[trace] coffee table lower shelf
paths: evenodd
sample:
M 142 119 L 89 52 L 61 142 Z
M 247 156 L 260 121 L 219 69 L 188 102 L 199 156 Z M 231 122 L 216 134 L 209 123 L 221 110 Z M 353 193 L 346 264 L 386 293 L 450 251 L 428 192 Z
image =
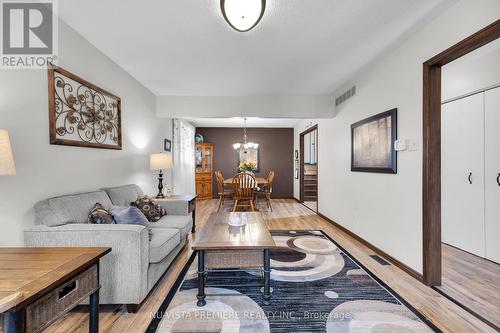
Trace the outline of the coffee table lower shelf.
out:
M 198 284 L 197 305 L 201 307 L 206 305 L 205 280 L 206 275 L 212 270 L 231 269 L 251 269 L 257 267 L 262 267 L 263 277 L 263 292 L 264 304 L 270 304 L 271 298 L 270 273 L 270 249 L 265 248 L 261 250 L 211 250 L 198 250 Z

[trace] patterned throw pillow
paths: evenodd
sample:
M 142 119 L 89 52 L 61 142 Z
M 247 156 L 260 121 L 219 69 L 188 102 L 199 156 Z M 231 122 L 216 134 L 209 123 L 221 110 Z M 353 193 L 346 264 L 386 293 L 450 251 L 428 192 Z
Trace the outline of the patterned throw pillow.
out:
M 139 198 L 134 202 L 131 203 L 131 205 L 136 207 L 145 215 L 149 222 L 157 222 L 162 216 L 168 215 L 165 209 L 152 199 L 147 196 L 144 196 Z
M 96 203 L 90 212 L 88 216 L 88 222 L 92 224 L 111 224 L 115 223 L 112 215 L 109 211 L 105 209 L 103 205 L 99 203 Z

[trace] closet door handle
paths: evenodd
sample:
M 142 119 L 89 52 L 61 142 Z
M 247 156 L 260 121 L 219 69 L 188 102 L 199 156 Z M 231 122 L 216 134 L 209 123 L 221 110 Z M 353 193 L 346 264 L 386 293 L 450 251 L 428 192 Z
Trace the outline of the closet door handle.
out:
M 468 178 L 469 183 L 472 184 L 472 178 L 471 180 L 472 174 L 472 172 L 470 172 Z
M 498 186 L 500 186 L 500 174 L 499 172 L 496 179 Z

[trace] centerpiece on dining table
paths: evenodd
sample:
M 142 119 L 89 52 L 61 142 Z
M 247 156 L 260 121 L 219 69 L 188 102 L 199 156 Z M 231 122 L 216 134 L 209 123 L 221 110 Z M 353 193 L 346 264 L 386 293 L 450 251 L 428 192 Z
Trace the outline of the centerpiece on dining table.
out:
M 248 173 L 253 175 L 254 171 L 257 170 L 257 163 L 249 161 L 241 163 L 238 166 L 238 171 Z
M 256 171 L 256 166 L 257 166 L 255 162 L 248 161 L 243 163 L 242 163 L 238 166 L 238 170 L 241 172 L 249 173 L 250 174 L 254 174 L 255 169 Z

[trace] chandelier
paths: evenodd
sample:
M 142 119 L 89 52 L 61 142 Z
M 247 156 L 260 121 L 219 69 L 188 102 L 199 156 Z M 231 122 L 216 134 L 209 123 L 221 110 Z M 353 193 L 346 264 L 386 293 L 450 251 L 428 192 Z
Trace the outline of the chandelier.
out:
M 234 29 L 240 32 L 246 32 L 254 28 L 262 18 L 264 14 L 266 4 L 266 0 L 220 0 L 220 5 L 222 14 L 227 23 Z
M 244 129 L 243 142 L 238 142 L 233 144 L 233 148 L 236 150 L 243 149 L 253 149 L 251 148 L 257 149 L 259 145 L 258 143 L 251 142 L 247 142 L 247 134 L 246 123 L 247 119 L 245 116 L 244 121 Z

